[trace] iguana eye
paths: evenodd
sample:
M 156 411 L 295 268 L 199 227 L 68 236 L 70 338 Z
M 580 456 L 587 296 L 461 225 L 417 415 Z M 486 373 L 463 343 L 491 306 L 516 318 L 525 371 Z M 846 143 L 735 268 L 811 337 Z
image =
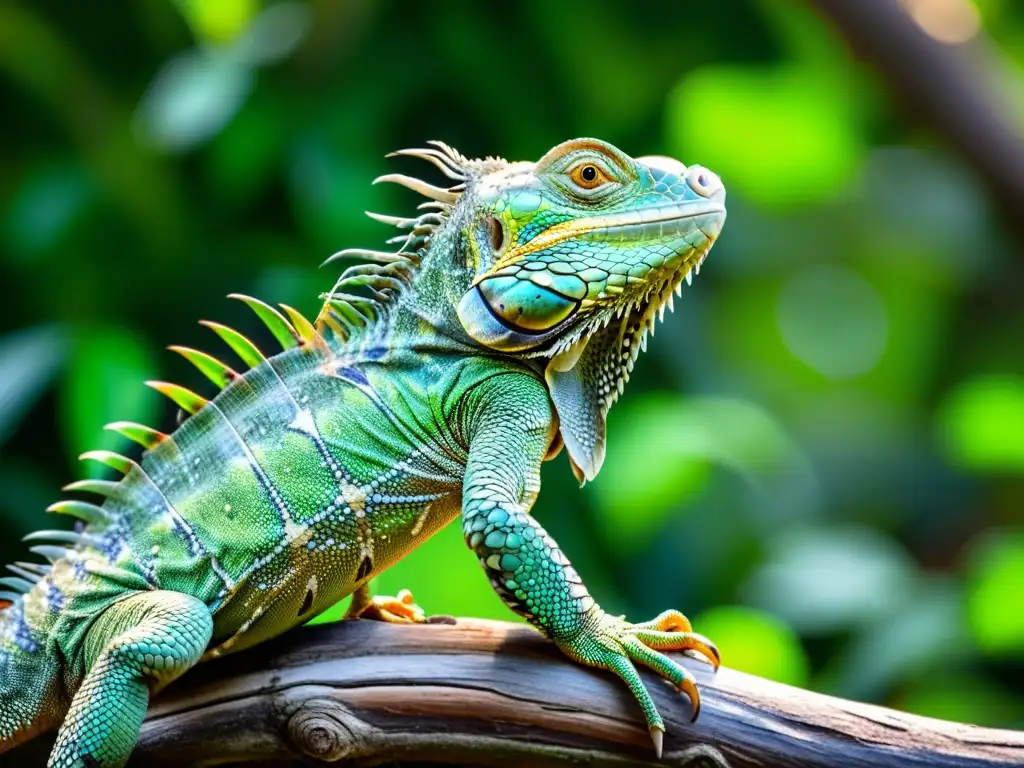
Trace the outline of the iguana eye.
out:
M 579 164 L 571 169 L 568 174 L 569 178 L 578 186 L 586 190 L 591 190 L 601 186 L 611 180 L 604 170 L 594 163 L 588 162 Z

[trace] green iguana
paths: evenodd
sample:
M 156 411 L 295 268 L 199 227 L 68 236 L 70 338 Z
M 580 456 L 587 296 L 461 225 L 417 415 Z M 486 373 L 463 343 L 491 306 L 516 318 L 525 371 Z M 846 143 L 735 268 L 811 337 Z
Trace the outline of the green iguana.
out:
M 238 331 L 206 322 L 248 367 L 243 373 L 193 348 L 175 348 L 222 390 L 211 401 L 173 383 L 149 382 L 189 415 L 170 435 L 127 421 L 109 426 L 145 448 L 138 461 L 105 450 L 84 454 L 124 474 L 120 481 L 83 480 L 66 489 L 102 496 L 103 501 L 63 500 L 49 510 L 76 518 L 76 530 L 41 531 L 25 537 L 47 564 L 18 562 L 2 582 L 0 624 L 0 753 L 46 729 L 60 726 L 49 766 L 123 766 L 133 748 L 151 696 L 198 662 L 255 645 L 313 617 L 346 596 L 354 595 L 347 617 L 370 615 L 390 621 L 423 621 L 423 614 L 406 593 L 397 598 L 369 597 L 367 583 L 461 514 L 464 536 L 503 601 L 554 641 L 570 658 L 620 675 L 640 703 L 659 756 L 665 726 L 633 663 L 649 667 L 689 694 L 694 719 L 700 703 L 693 676 L 661 651 L 694 649 L 718 664 L 718 651 L 676 610 L 635 625 L 601 610 L 566 557 L 529 512 L 539 489 L 539 465 L 564 449 L 580 483 L 595 478 L 605 454 L 605 421 L 656 321 L 701 265 L 725 221 L 725 189 L 715 173 L 665 157 L 632 158 L 600 140 L 578 139 L 555 146 L 536 163 L 467 159 L 442 143 L 394 153 L 428 160 L 455 183 L 445 188 L 399 174 L 381 176 L 428 197 L 416 217 L 370 216 L 402 230 L 395 253 L 348 249 L 335 257 L 364 259 L 341 274 L 315 321 L 241 295 L 285 349 L 268 359 Z

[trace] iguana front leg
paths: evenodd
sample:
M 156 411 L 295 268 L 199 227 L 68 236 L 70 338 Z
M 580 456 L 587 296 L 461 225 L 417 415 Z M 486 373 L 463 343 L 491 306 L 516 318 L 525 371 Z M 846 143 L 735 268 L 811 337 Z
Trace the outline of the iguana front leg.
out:
M 543 631 L 570 657 L 587 665 L 608 669 L 623 679 L 641 705 L 656 749 L 660 757 L 664 723 L 633 662 L 649 667 L 688 694 L 694 719 L 699 711 L 699 696 L 693 675 L 660 651 L 697 649 L 717 666 L 719 655 L 712 642 L 692 632 L 689 621 L 677 611 L 667 611 L 648 623 L 631 624 L 622 617 L 609 616 L 595 603 L 573 567 L 557 545 L 528 512 L 539 490 L 539 468 L 552 436 L 552 416 L 547 394 L 538 382 L 536 388 L 525 383 L 509 392 L 494 392 L 492 399 L 482 398 L 473 426 L 463 493 L 463 531 L 468 544 L 477 553 L 494 586 L 507 605 Z
M 196 663 L 209 643 L 213 628 L 211 615 L 206 605 L 194 597 L 170 591 L 155 591 L 136 594 L 112 605 L 97 618 L 86 637 L 84 653 L 88 671 L 73 699 L 67 715 L 59 731 L 48 765 L 52 768 L 119 768 L 125 764 L 136 743 L 138 732 L 147 710 L 150 693 L 156 692 Z

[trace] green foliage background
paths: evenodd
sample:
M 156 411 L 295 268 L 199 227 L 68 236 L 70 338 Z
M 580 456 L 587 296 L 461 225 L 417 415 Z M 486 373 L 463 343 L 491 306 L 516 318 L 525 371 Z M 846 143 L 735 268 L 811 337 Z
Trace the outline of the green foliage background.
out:
M 405 161 L 384 161 L 385 152 L 439 137 L 468 154 L 533 159 L 567 137 L 597 135 L 634 154 L 668 154 L 718 170 L 729 190 L 729 224 L 703 271 L 643 355 L 624 399 L 611 413 L 608 458 L 600 478 L 580 492 L 563 457 L 546 466 L 537 511 L 607 610 L 645 619 L 669 606 L 679 607 L 722 647 L 728 665 L 799 685 L 951 719 L 1024 727 L 1024 372 L 1021 249 L 1007 237 L 975 177 L 849 56 L 841 39 L 800 2 L 742 0 L 716 3 L 592 0 L 503 4 L 312 0 L 265 7 L 256 0 L 136 0 L 106 12 L 91 4 L 39 0 L 0 5 L 0 94 L 4 113 L 0 195 L 0 484 L 1 560 L 23 556 L 20 535 L 56 524 L 41 513 L 64 482 L 95 470 L 74 460 L 83 449 L 126 447 L 100 427 L 118 418 L 170 426 L 171 408 L 140 382 L 159 377 L 202 388 L 198 374 L 160 348 L 173 343 L 220 351 L 199 317 L 227 322 L 267 341 L 245 309 L 222 297 L 235 290 L 316 312 L 316 295 L 335 275 L 316 266 L 339 247 L 377 245 L 389 233 L 361 212 L 403 213 L 417 201 L 404 191 L 369 184 Z M 381 592 L 410 586 L 428 611 L 509 619 L 454 526 L 377 581 Z M 987 0 L 976 5 L 1019 89 L 1024 53 L 1024 5 Z

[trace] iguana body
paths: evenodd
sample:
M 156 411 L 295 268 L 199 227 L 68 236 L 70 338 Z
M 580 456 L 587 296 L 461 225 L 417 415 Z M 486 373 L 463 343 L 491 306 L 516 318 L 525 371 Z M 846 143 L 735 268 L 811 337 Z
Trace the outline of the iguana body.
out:
M 446 190 L 405 176 L 386 176 L 429 197 L 428 212 L 412 220 L 377 217 L 408 231 L 396 254 L 350 252 L 373 260 L 348 269 L 329 294 L 314 325 L 287 307 L 284 314 L 244 296 L 286 348 L 268 359 L 235 331 L 209 323 L 250 368 L 242 374 L 195 350 L 178 349 L 223 390 L 210 402 L 174 384 L 152 383 L 191 415 L 170 435 L 123 422 L 112 426 L 146 447 L 139 463 L 103 451 L 89 455 L 123 472 L 121 482 L 84 481 L 69 488 L 105 496 L 103 503 L 61 502 L 50 509 L 79 518 L 78 532 L 41 532 L 28 538 L 55 543 L 32 548 L 51 564 L 16 564 L 0 598 L 12 603 L 0 615 L 0 751 L 59 724 L 51 766 L 123 766 L 133 746 L 151 694 L 201 660 L 256 644 L 303 622 L 352 593 L 354 616 L 371 606 L 390 620 L 420 620 L 412 600 L 369 602 L 366 583 L 460 515 L 465 536 L 503 600 L 554 640 L 570 657 L 620 674 L 639 699 L 659 752 L 663 724 L 631 661 L 650 666 L 698 700 L 692 677 L 658 650 L 697 649 L 717 660 L 717 653 L 676 611 L 636 626 L 600 611 L 564 555 L 528 512 L 539 490 L 539 465 L 565 445 L 580 482 L 597 474 L 603 457 L 604 421 L 657 314 L 706 256 L 724 221 L 724 189 L 713 173 L 663 158 L 632 159 L 601 141 L 582 139 L 556 146 L 536 164 L 468 160 L 443 145 L 403 153 L 428 159 L 459 184 Z

